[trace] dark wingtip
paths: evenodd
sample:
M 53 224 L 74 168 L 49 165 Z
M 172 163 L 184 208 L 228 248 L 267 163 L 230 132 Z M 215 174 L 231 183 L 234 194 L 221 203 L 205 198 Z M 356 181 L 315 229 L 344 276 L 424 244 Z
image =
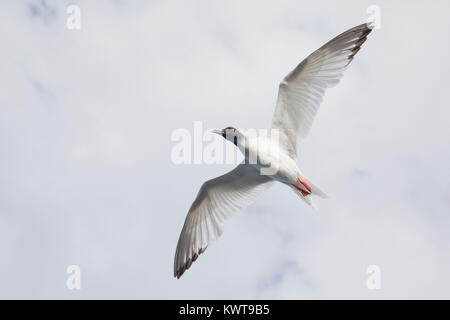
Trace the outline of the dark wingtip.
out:
M 373 23 L 368 22 L 356 27 L 361 33 L 358 39 L 355 43 L 355 47 L 351 49 L 351 53 L 348 57 L 349 63 L 353 60 L 354 56 L 358 53 L 363 43 L 367 40 L 367 36 L 371 33 L 374 27 Z
M 187 270 L 191 267 L 192 263 L 196 261 L 199 255 L 203 253 L 206 250 L 207 246 L 204 248 L 200 248 L 198 252 L 193 255 L 192 258 L 189 258 L 184 265 L 177 270 L 174 275 L 178 280 L 185 272 Z

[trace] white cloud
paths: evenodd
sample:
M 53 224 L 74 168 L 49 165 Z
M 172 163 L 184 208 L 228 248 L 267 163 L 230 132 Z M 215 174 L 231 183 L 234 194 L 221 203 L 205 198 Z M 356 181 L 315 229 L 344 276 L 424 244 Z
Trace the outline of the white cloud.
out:
M 299 158 L 304 172 L 333 197 L 317 203 L 321 211 L 314 213 L 288 189 L 277 185 L 254 204 L 228 222 L 223 237 L 212 245 L 179 281 L 172 279 L 172 263 L 177 238 L 188 208 L 203 181 L 226 171 L 230 166 L 175 166 L 170 162 L 171 132 L 178 128 L 192 128 L 193 121 L 202 119 L 205 127 L 265 128 L 273 112 L 278 81 L 308 54 L 335 35 L 366 20 L 367 1 L 349 1 L 344 5 L 328 0 L 306 6 L 296 1 L 254 1 L 162 2 L 78 1 L 82 16 L 81 31 L 68 31 L 65 26 L 67 1 L 32 1 L 0 3 L 0 35 L 4 42 L 0 54 L 0 150 L 0 256 L 0 297 L 41 298 L 112 298 L 365 298 L 450 297 L 449 258 L 449 140 L 446 73 L 449 69 L 446 16 L 448 2 L 437 2 L 432 6 L 419 2 L 380 1 L 382 28 L 374 32 L 358 54 L 339 86 L 329 91 Z M 82 270 L 82 291 L 72 292 L 65 287 L 67 265 L 78 264 Z M 376 292 L 365 289 L 367 265 L 379 264 L 382 271 L 382 289 Z

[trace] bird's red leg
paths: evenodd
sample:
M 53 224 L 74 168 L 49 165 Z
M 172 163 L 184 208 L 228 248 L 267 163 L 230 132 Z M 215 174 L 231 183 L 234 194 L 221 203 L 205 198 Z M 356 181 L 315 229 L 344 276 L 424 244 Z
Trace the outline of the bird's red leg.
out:
M 312 192 L 310 187 L 301 177 L 297 177 L 298 181 L 305 187 L 306 187 L 306 188 L 309 192 L 310 193 Z
M 311 189 L 310 187 L 301 177 L 297 176 L 297 178 L 298 182 L 302 185 L 294 185 L 295 188 L 299 190 L 302 194 L 303 196 L 307 196 L 307 195 L 311 194 Z M 305 188 L 307 189 L 304 189 Z

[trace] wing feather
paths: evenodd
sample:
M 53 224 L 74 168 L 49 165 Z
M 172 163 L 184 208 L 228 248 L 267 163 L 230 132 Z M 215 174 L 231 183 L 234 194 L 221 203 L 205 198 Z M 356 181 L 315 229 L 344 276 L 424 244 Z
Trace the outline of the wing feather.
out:
M 278 129 L 281 147 L 293 158 L 297 158 L 297 146 L 300 141 L 305 138 L 311 127 L 312 123 L 322 101 L 326 89 L 335 85 L 340 81 L 346 68 L 367 38 L 372 29 L 369 25 L 363 24 L 346 31 L 328 42 L 310 55 L 285 77 L 280 84 L 276 108 L 271 122 L 270 129 Z
M 270 186 L 272 180 L 268 177 L 259 173 L 259 171 L 250 165 L 242 163 L 226 174 L 205 182 L 202 186 L 188 213 L 179 238 L 175 255 L 174 268 L 174 276 L 178 278 L 184 273 L 213 240 L 217 239 L 222 234 L 224 221 L 233 213 L 243 208 L 251 203 L 266 189 Z

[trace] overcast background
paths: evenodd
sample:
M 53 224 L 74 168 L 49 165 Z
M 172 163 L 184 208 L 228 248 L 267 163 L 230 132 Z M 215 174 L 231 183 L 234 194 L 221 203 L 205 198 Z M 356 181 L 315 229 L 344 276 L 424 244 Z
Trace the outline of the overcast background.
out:
M 448 1 L 131 1 L 0 1 L 0 298 L 257 298 L 450 298 L 450 138 L 448 98 L 449 78 Z M 328 91 L 311 131 L 299 154 L 302 171 L 332 196 L 329 200 L 316 200 L 319 211 L 315 212 L 283 185 L 274 186 L 255 203 L 228 221 L 222 238 L 210 246 L 180 280 L 173 279 L 173 259 L 178 236 L 189 207 L 203 181 L 228 171 L 231 165 L 176 165 L 171 162 L 172 132 L 182 127 L 192 131 L 194 120 L 202 121 L 206 129 L 216 127 L 265 128 L 271 119 L 279 81 L 308 54 L 338 34 L 367 20 L 366 8 L 373 3 L 381 7 L 381 29 L 373 31 L 338 86 Z M 81 290 L 66 289 L 66 267 L 73 264 L 81 266 Z M 366 268 L 373 263 L 381 268 L 381 290 L 366 289 Z M 81 30 L 67 30 L 67 5 L 76 3 L 81 9 Z

